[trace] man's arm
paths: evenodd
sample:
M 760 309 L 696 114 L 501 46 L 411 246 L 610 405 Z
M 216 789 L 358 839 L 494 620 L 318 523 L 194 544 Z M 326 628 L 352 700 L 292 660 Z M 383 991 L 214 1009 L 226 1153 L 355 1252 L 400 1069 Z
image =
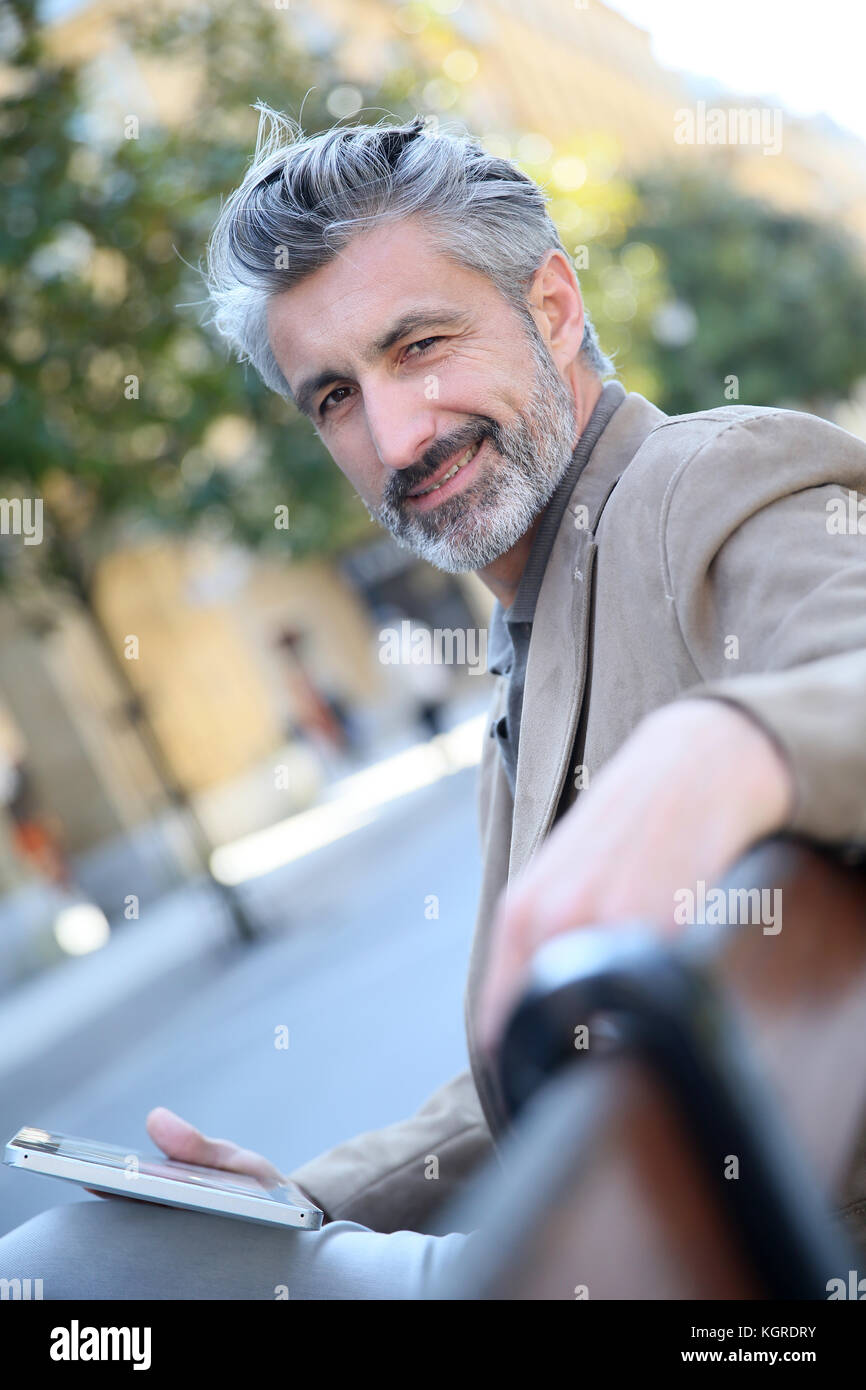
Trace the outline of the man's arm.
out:
M 365 1132 L 321 1154 L 289 1174 L 325 1212 L 328 1220 L 350 1220 L 382 1232 L 423 1229 L 435 1209 L 451 1196 L 472 1170 L 492 1152 L 492 1142 L 471 1075 L 468 1071 L 438 1089 L 412 1117 L 376 1131 Z
M 785 756 L 794 778 L 795 800 L 785 828 L 826 843 L 866 845 L 866 534 L 827 530 L 834 504 L 847 505 L 848 489 L 833 485 L 791 493 L 750 516 L 728 539 L 695 584 L 681 612 L 681 628 L 697 665 L 708 678 L 683 696 L 720 699 L 738 707 L 764 729 Z M 680 583 L 687 582 L 688 559 L 683 557 Z M 710 610 L 712 621 L 697 619 Z
M 866 494 L 866 449 L 861 442 L 810 417 L 768 414 L 730 430 L 683 464 L 664 491 L 658 535 L 664 586 L 700 681 L 643 721 L 614 755 L 501 899 L 493 929 L 490 964 L 480 1003 L 479 1031 L 485 1051 L 492 1050 L 532 952 L 548 937 L 581 922 L 612 922 L 638 917 L 672 925 L 675 891 L 719 878 L 756 840 L 787 829 L 826 843 L 866 845 L 866 539 L 856 531 L 840 532 L 827 522 L 852 488 Z
M 521 989 L 531 957 L 547 939 L 576 926 L 648 921 L 671 930 L 678 891 L 718 879 L 752 844 L 782 828 L 792 799 L 792 781 L 788 769 L 766 734 L 744 715 L 720 702 L 694 700 L 664 707 L 647 717 L 602 769 L 499 900 L 494 918 L 487 969 L 479 995 L 477 1029 L 482 1050 L 492 1055 L 507 1016 Z

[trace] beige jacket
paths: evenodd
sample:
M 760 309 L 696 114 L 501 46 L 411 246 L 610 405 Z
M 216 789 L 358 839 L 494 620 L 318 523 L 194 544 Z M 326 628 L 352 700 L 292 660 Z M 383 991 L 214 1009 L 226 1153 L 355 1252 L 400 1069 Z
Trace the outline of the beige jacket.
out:
M 731 700 L 760 723 L 788 755 L 798 795 L 789 828 L 826 843 L 866 844 L 866 513 L 859 532 L 847 522 L 866 493 L 866 444 L 808 413 L 732 405 L 669 418 L 638 394 L 628 393 L 602 434 L 565 510 L 540 589 L 530 646 L 513 802 L 494 738 L 485 737 L 479 787 L 484 874 L 466 995 L 466 1021 L 471 1069 L 440 1089 L 413 1118 L 360 1136 L 312 1160 L 292 1174 L 333 1218 L 351 1219 L 381 1231 L 423 1228 L 430 1214 L 493 1148 L 501 1123 L 494 1085 L 474 1046 L 473 1015 L 495 900 L 510 876 L 520 871 L 549 831 L 561 800 L 572 801 L 575 764 L 585 765 L 589 781 L 647 713 L 677 699 L 701 696 Z M 866 1228 L 866 1145 L 863 1162 L 841 1200 Z M 494 691 L 491 720 L 503 713 L 507 677 L 500 676 Z

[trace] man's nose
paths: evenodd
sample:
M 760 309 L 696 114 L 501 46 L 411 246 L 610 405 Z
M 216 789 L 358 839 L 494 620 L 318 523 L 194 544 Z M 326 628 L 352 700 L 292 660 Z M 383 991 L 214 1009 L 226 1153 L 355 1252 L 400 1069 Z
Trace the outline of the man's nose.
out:
M 436 437 L 436 424 L 430 402 L 423 396 L 423 387 L 416 384 L 388 383 L 365 391 L 365 408 L 369 431 L 381 463 L 387 468 L 400 470 L 421 463 L 425 449 L 434 444 Z

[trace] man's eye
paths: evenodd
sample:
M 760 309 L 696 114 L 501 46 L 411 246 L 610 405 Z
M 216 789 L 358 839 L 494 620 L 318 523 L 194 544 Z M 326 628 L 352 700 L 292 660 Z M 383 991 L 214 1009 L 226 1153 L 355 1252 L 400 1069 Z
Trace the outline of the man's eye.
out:
M 331 400 L 341 391 L 350 391 L 351 387 L 339 387 L 333 389 L 321 402 L 319 408 L 320 417 L 326 414 L 333 406 L 342 403 L 342 398 L 338 400 Z M 432 345 L 441 340 L 441 335 L 418 340 L 408 345 L 406 350 L 408 354 L 411 348 L 418 348 L 419 352 L 413 355 L 422 355 L 428 351 Z
M 345 386 L 341 387 L 335 388 L 320 402 L 319 412 L 320 416 L 325 415 L 331 407 L 328 402 L 341 391 L 348 391 L 352 388 Z M 341 404 L 340 400 L 332 402 L 334 404 Z
M 434 336 L 415 341 L 406 348 L 407 353 L 414 347 L 422 349 L 419 353 L 414 355 L 420 355 L 429 350 L 429 346 L 439 341 L 441 337 Z

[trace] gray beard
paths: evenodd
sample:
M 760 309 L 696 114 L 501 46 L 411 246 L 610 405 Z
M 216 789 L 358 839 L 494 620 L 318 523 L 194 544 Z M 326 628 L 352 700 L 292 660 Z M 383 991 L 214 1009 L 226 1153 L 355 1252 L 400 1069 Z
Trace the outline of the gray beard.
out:
M 478 417 L 478 423 L 463 431 L 465 443 L 456 437 L 456 448 L 465 448 L 482 435 L 500 456 L 499 465 L 494 457 L 485 460 L 485 474 L 458 494 L 446 499 L 430 512 L 409 514 L 402 504 L 404 492 L 390 498 L 387 486 L 381 506 L 369 514 L 390 532 L 401 547 L 410 550 L 440 570 L 453 573 L 481 570 L 512 548 L 527 531 L 549 501 L 571 462 L 575 445 L 574 398 L 556 368 L 541 337 L 530 334 L 537 376 L 526 406 L 513 425 L 503 426 L 488 417 Z M 391 492 L 402 481 L 391 479 Z

